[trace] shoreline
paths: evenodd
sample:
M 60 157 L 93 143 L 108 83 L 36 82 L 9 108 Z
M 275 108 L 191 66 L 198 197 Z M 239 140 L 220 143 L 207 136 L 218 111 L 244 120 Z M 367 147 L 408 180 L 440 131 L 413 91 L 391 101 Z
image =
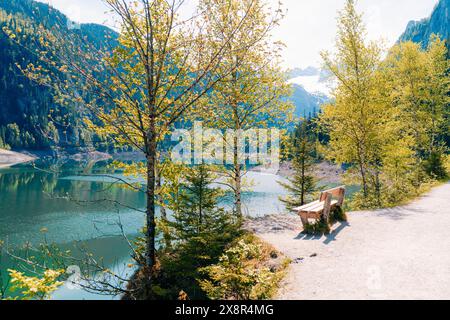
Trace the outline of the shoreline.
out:
M 25 154 L 7 150 L 3 149 L 0 149 L 0 169 L 7 168 L 15 165 L 29 162 L 33 161 L 37 159 L 36 157 Z

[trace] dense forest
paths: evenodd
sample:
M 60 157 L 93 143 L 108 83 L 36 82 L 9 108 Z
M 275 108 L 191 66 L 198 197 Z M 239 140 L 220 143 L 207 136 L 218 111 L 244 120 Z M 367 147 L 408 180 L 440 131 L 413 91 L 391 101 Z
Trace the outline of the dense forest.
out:
M 40 28 L 50 29 L 56 25 L 68 26 L 65 31 L 76 34 L 85 41 L 97 46 L 105 45 L 107 35 L 112 32 L 108 28 L 93 24 L 80 25 L 80 29 L 71 29 L 70 21 L 62 14 L 47 5 L 29 0 L 0 0 L 0 139 L 0 147 L 18 149 L 46 149 L 57 146 L 68 148 L 76 148 L 82 146 L 91 146 L 94 141 L 82 125 L 82 118 L 78 110 L 58 102 L 48 88 L 43 85 L 38 85 L 23 75 L 17 65 L 38 64 L 39 60 L 37 54 L 30 49 L 36 40 L 36 35 Z M 6 30 L 20 31 L 26 34 L 28 38 L 19 45 L 8 36 Z

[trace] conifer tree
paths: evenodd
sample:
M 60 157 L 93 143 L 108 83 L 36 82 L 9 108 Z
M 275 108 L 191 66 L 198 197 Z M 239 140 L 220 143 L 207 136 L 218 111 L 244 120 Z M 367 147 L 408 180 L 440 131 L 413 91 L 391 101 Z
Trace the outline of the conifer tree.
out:
M 219 237 L 223 234 L 227 234 L 226 230 L 233 224 L 234 218 L 223 208 L 218 205 L 219 200 L 224 194 L 223 190 L 217 187 L 212 186 L 217 178 L 210 166 L 203 164 L 201 165 L 186 169 L 186 172 L 184 180 L 180 187 L 180 191 L 178 199 L 177 209 L 174 213 L 174 221 L 172 225 L 175 230 L 176 239 L 181 243 L 191 241 L 205 241 L 205 245 L 208 239 Z
M 173 230 L 174 250 L 168 258 L 163 259 L 164 268 L 174 277 L 175 285 L 186 292 L 190 298 L 202 297 L 198 289 L 197 279 L 201 276 L 198 269 L 217 262 L 218 258 L 222 253 L 226 245 L 240 234 L 236 217 L 218 205 L 219 198 L 224 194 L 220 188 L 212 187 L 216 177 L 213 173 L 212 168 L 204 164 L 186 169 L 186 173 L 180 188 L 179 196 L 175 198 L 178 203 L 172 207 L 177 208 L 173 215 L 173 220 L 168 223 Z
M 311 133 L 310 128 L 307 121 L 302 121 L 297 127 L 291 138 L 291 143 L 290 150 L 294 172 L 293 176 L 288 178 L 288 183 L 278 182 L 291 194 L 288 196 L 280 199 L 286 206 L 286 208 L 290 211 L 299 206 L 303 206 L 314 191 L 316 191 L 316 182 L 311 170 L 314 163 L 315 145 L 315 140 Z

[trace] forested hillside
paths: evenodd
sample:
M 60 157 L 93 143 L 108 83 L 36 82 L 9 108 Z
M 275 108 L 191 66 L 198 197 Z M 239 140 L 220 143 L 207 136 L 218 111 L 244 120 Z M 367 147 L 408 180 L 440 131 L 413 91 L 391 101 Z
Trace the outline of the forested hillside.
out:
M 110 30 L 100 25 L 87 24 L 74 29 L 70 28 L 71 24 L 63 14 L 47 5 L 29 0 L 0 0 L 0 147 L 9 148 L 46 149 L 53 146 L 76 147 L 90 145 L 93 138 L 86 139 L 84 130 L 77 112 L 68 106 L 56 103 L 50 91 L 47 87 L 32 82 L 22 74 L 17 65 L 38 64 L 38 58 L 33 51 L 28 49 L 36 42 L 36 31 L 40 28 L 50 29 L 57 24 L 67 27 L 67 32 L 78 33 L 80 38 L 96 46 L 104 45 Z M 27 41 L 21 41 L 21 45 L 17 44 L 8 34 L 10 30 L 25 34 Z

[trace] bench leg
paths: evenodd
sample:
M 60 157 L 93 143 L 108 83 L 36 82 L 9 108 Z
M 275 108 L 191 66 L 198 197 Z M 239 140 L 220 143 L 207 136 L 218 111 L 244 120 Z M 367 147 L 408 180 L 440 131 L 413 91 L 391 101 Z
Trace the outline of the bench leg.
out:
M 303 227 L 303 228 L 307 228 L 306 227 L 308 223 L 308 219 L 303 213 L 299 213 Z
M 329 233 L 331 229 L 330 226 L 329 218 L 331 211 L 331 205 L 332 195 L 329 193 L 327 193 L 325 197 L 324 209 L 322 215 L 322 216 L 327 228 L 326 233 Z

